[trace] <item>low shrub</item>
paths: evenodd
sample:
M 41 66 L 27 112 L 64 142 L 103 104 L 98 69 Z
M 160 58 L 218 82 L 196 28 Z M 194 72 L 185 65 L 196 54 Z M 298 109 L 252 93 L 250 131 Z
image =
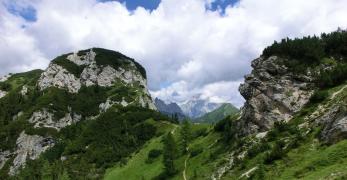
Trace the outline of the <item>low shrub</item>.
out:
M 203 152 L 203 148 L 199 147 L 200 148 L 195 148 L 190 152 L 190 156 L 193 157 L 197 156 L 198 155 Z
M 317 91 L 311 96 L 310 101 L 312 103 L 319 103 L 325 100 L 329 95 L 327 91 Z
M 162 154 L 162 150 L 158 149 L 153 149 L 149 151 L 148 155 L 148 159 L 154 159 L 158 157 Z
M 281 159 L 286 156 L 286 153 L 284 149 L 283 149 L 285 145 L 285 142 L 281 140 L 278 141 L 277 140 L 274 146 L 270 152 L 266 153 L 264 161 L 265 164 L 269 164 L 273 163 L 276 159 L 277 160 Z

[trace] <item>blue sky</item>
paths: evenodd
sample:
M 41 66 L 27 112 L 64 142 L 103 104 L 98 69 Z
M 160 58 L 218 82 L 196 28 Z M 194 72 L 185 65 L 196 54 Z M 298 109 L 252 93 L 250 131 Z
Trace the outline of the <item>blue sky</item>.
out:
M 144 7 L 144 8 L 149 10 L 153 10 L 157 8 L 161 1 L 162 0 L 97 0 L 101 2 L 114 1 L 118 1 L 122 3 L 125 3 L 128 10 L 134 10 L 138 7 Z M 30 22 L 33 22 L 37 20 L 36 14 L 36 10 L 31 6 L 25 7 L 19 7 L 14 3 L 8 3 L 6 6 L 9 12 L 11 12 L 11 13 L 22 17 L 26 20 Z M 224 14 L 225 8 L 230 5 L 232 5 L 239 1 L 240 0 L 214 0 L 216 1 L 212 2 L 210 7 L 207 7 L 207 9 L 214 11 L 218 10 L 219 11 L 223 14 Z
M 146 9 L 152 10 L 157 8 L 161 1 L 162 0 L 117 0 L 123 3 L 125 2 L 127 7 L 129 10 L 133 10 L 140 6 L 144 7 Z M 239 0 L 215 0 L 211 5 L 210 11 L 211 10 L 216 10 L 220 9 L 223 12 L 228 5 L 232 5 L 236 3 Z M 108 1 L 115 1 L 113 0 L 98 0 L 103 2 Z
M 18 6 L 14 3 L 10 3 L 6 4 L 6 7 L 9 12 L 15 15 L 23 17 L 26 20 L 30 22 L 36 21 L 37 19 L 36 14 L 36 10 L 32 6 L 22 7 Z
M 135 59 L 147 69 L 148 86 L 153 96 L 167 101 L 182 102 L 199 94 L 204 99 L 209 98 L 215 102 L 230 102 L 239 107 L 243 104 L 243 100 L 238 91 L 239 84 L 243 81 L 244 75 L 250 72 L 251 68 L 250 64 L 251 60 L 259 56 L 263 49 L 274 41 L 286 37 L 299 37 L 333 31 L 339 27 L 346 28 L 347 22 L 347 3 L 343 0 L 245 0 L 215 0 L 210 4 L 211 0 L 116 0 L 127 5 L 122 7 L 117 3 L 105 3 L 111 0 L 0 0 L 0 76 L 10 73 L 21 72 L 38 68 L 45 69 L 50 60 L 61 54 L 92 47 L 101 47 L 118 51 Z M 149 11 L 133 11 L 139 6 L 143 7 Z M 160 4 L 160 10 L 157 9 Z
M 144 7 L 146 9 L 152 10 L 157 8 L 160 3 L 161 0 L 98 0 L 102 2 L 111 1 L 118 1 L 122 3 L 126 3 L 127 9 L 131 10 L 135 10 L 138 6 Z

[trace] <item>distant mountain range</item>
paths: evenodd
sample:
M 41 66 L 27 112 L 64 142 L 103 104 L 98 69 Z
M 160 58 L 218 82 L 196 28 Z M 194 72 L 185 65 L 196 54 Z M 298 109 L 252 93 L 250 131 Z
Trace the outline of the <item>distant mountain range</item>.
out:
M 228 116 L 234 115 L 238 113 L 239 111 L 240 110 L 231 104 L 229 103 L 224 103 L 218 108 L 208 113 L 207 113 L 200 117 L 193 120 L 194 122 L 207 123 L 215 123 L 227 117 Z
M 160 112 L 169 116 L 176 115 L 177 115 L 179 120 L 181 120 L 185 118 L 184 112 L 182 110 L 177 104 L 172 102 L 172 103 L 167 104 L 162 100 L 156 97 L 154 103 L 159 112 Z
M 180 106 L 185 115 L 193 119 L 203 116 L 203 115 L 212 111 L 218 108 L 223 104 L 221 103 L 214 103 L 207 100 L 199 99 L 195 98 L 184 103 L 180 104 Z
M 166 103 L 162 100 L 158 98 L 155 98 L 155 105 L 158 110 L 162 113 L 171 116 L 177 114 L 179 120 L 186 118 L 190 118 L 192 122 L 207 123 L 214 123 L 228 116 L 240 111 L 236 107 L 229 103 L 214 103 L 206 100 L 195 98 L 179 105 L 173 102 L 169 103 Z

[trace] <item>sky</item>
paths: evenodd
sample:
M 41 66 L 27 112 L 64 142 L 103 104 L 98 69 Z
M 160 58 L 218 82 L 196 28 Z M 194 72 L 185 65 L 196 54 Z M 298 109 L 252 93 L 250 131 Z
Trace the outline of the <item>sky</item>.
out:
M 244 101 L 238 91 L 239 84 L 243 82 L 245 75 L 251 72 L 250 62 L 259 56 L 264 48 L 277 40 L 287 37 L 299 37 L 333 31 L 339 27 L 346 28 L 347 24 L 347 0 L 341 0 L 235 0 L 122 0 L 118 1 L 104 0 L 0 0 L 0 75 L 31 70 L 36 68 L 45 69 L 53 58 L 61 54 L 93 47 L 100 47 L 115 50 L 135 59 L 146 68 L 148 77 L 148 84 L 151 94 L 168 102 L 176 102 L 181 103 L 196 96 L 214 102 L 229 102 L 239 107 L 243 105 Z

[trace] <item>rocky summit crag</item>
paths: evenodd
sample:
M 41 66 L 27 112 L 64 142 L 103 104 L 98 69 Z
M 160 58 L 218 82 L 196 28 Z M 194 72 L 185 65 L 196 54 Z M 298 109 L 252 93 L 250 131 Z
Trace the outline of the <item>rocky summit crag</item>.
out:
M 113 114 L 113 118 L 121 115 L 124 119 L 129 118 L 127 112 L 136 111 L 146 113 L 139 120 L 138 125 L 142 123 L 142 118 L 150 118 L 151 114 L 160 118 L 155 111 L 150 111 L 156 109 L 147 88 L 146 72 L 142 66 L 132 59 L 114 51 L 98 48 L 93 48 L 59 56 L 53 60 L 45 71 L 36 70 L 25 73 L 13 74 L 1 78 L 0 83 L 0 118 L 1 126 L 0 162 L 1 176 L 6 177 L 7 173 L 12 176 L 17 175 L 20 169 L 24 168 L 28 160 L 32 161 L 37 159 L 48 150 L 63 145 L 68 146 L 67 142 L 78 141 L 76 137 L 66 141 L 62 140 L 67 127 L 83 125 L 85 129 L 94 128 L 87 123 L 94 123 L 106 119 L 103 114 Z M 135 133 L 132 139 L 138 142 L 132 146 L 143 143 Z M 68 159 L 70 155 L 65 155 L 61 152 L 58 158 Z M 85 147 L 91 149 L 92 144 L 86 142 Z M 127 150 L 121 153 L 130 153 L 135 147 Z M 122 122 L 131 124 L 135 122 Z M 95 147 L 95 152 L 100 147 Z M 143 137 L 151 137 L 150 134 Z

